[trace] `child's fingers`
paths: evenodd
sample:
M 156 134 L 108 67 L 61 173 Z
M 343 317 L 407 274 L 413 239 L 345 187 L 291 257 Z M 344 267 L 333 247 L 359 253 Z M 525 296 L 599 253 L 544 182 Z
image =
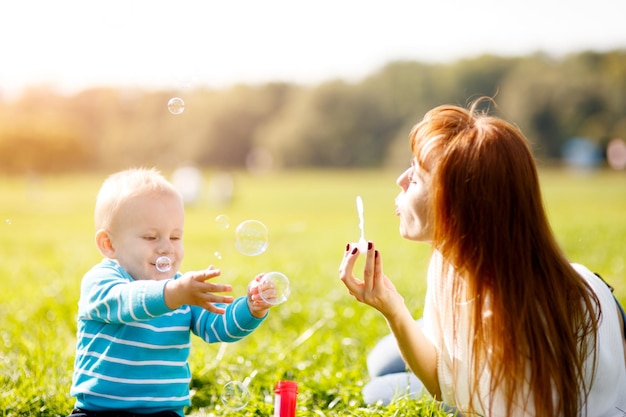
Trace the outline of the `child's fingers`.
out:
M 234 297 L 230 296 L 223 296 L 210 293 L 207 293 L 198 295 L 198 304 L 205 305 L 218 303 L 216 304 L 230 304 L 234 301 Z
M 199 282 L 204 282 L 208 280 L 216 277 L 220 275 L 221 271 L 218 269 L 212 269 L 212 266 L 204 270 L 198 271 L 191 271 L 186 273 L 185 275 L 190 277 L 193 280 Z

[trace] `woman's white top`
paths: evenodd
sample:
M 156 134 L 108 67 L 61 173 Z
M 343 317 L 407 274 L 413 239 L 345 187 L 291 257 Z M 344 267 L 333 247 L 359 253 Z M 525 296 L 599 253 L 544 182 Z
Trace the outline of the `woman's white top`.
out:
M 440 270 L 442 259 L 441 254 L 435 251 L 431 260 L 428 273 L 428 285 L 424 309 L 424 333 L 434 344 L 438 352 L 438 376 L 443 400 L 446 404 L 457 407 L 461 412 L 467 410 L 471 392 L 469 384 L 472 367 L 469 361 L 469 353 L 471 349 L 467 319 L 470 315 L 462 314 L 457 330 L 457 344 L 453 342 L 452 309 L 453 297 L 450 284 L 451 276 L 441 277 Z M 597 337 L 597 357 L 595 377 L 592 368 L 593 354 L 589 359 L 585 378 L 588 383 L 594 377 L 586 407 L 580 414 L 592 417 L 626 417 L 626 366 L 620 325 L 614 297 L 605 283 L 585 267 L 578 264 L 573 264 L 574 269 L 591 285 L 599 300 L 602 316 Z M 502 397 L 489 398 L 489 370 L 485 370 L 481 378 L 478 394 L 474 399 L 473 404 L 477 412 L 485 416 L 505 416 L 505 403 Z M 532 403 L 525 406 L 529 408 L 524 411 L 524 405 L 516 406 L 511 417 L 535 415 Z M 520 382 L 520 393 L 528 392 L 528 386 Z M 491 412 L 480 407 L 489 407 L 490 400 L 494 400 Z M 469 301 L 456 307 L 465 308 L 472 303 Z

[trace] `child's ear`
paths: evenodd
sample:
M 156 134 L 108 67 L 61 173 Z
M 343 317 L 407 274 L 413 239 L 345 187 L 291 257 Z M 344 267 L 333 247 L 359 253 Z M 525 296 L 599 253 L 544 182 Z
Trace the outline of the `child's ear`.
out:
M 96 233 L 95 237 L 96 245 L 102 255 L 108 258 L 115 259 L 115 250 L 114 248 L 107 230 L 103 229 L 99 229 Z

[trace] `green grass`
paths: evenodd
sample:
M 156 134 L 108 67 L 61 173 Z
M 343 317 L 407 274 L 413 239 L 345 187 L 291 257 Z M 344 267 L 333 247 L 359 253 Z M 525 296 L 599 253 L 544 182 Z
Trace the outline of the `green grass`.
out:
M 273 384 L 280 379 L 294 379 L 299 383 L 298 416 L 445 416 L 430 399 L 401 399 L 388 407 L 364 405 L 359 391 L 367 380 L 365 357 L 379 338 L 388 332 L 384 320 L 377 312 L 352 300 L 338 278 L 338 267 L 346 243 L 360 237 L 354 196 L 361 195 L 365 205 L 365 234 L 381 250 L 386 270 L 418 317 L 422 307 L 429 247 L 405 241 L 398 236 L 393 200 L 398 190 L 394 184 L 397 172 L 377 171 L 335 171 L 327 172 L 302 172 L 254 177 L 239 173 L 235 175 L 236 190 L 232 205 L 222 207 L 209 201 L 207 192 L 197 204 L 187 209 L 184 270 L 199 269 L 213 263 L 222 270 L 221 282 L 232 283 L 235 295 L 243 294 L 250 279 L 261 271 L 280 270 L 291 278 L 293 292 L 288 302 L 273 309 L 267 321 L 251 336 L 239 343 L 207 345 L 195 339 L 191 360 L 194 393 L 192 412 L 199 416 L 273 415 Z M 94 199 L 104 175 L 93 175 L 77 178 L 55 177 L 35 179 L 0 178 L 0 416 L 36 415 L 53 416 L 68 414 L 74 401 L 69 397 L 75 338 L 75 317 L 81 277 L 100 257 L 93 242 L 92 214 Z M 615 286 L 618 299 L 626 302 L 626 275 L 623 250 L 626 240 L 626 175 L 608 172 L 576 177 L 560 171 L 543 171 L 544 197 L 555 233 L 570 259 L 600 273 Z M 257 219 L 269 226 L 270 246 L 264 254 L 254 257 L 243 256 L 234 249 L 234 227 L 246 219 Z M 242 411 L 229 410 L 220 401 L 222 385 L 231 380 L 243 381 L 250 376 L 250 401 Z M 215 220 L 220 213 L 230 217 L 230 227 L 222 231 Z

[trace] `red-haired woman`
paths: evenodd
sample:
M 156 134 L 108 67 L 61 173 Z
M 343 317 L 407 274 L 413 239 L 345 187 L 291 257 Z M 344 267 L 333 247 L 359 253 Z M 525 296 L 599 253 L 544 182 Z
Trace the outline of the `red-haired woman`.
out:
M 478 101 L 469 109 L 453 106 L 441 106 L 433 109 L 411 130 L 412 165 L 396 180 L 401 189 L 396 199 L 396 212 L 400 220 L 400 234 L 406 239 L 430 243 L 433 249 L 427 279 L 428 285 L 421 324 L 415 322 L 401 296 L 383 270 L 381 253 L 369 241 L 362 281 L 355 277 L 353 270 L 359 250 L 348 244 L 340 269 L 340 277 L 354 298 L 379 310 L 387 321 L 393 336 L 392 343 L 376 348 L 368 362 L 387 375 L 376 375 L 364 390 L 365 401 L 389 401 L 391 393 L 404 391 L 409 377 L 413 386 L 424 386 L 433 396 L 463 413 L 487 416 L 626 416 L 626 346 L 621 308 L 603 281 L 583 266 L 570 263 L 557 244 L 544 211 L 536 166 L 528 142 L 519 129 L 502 119 L 477 110 Z M 393 349 L 398 349 L 403 360 L 394 372 L 388 366 L 394 359 Z M 402 372 L 407 365 L 412 373 Z

